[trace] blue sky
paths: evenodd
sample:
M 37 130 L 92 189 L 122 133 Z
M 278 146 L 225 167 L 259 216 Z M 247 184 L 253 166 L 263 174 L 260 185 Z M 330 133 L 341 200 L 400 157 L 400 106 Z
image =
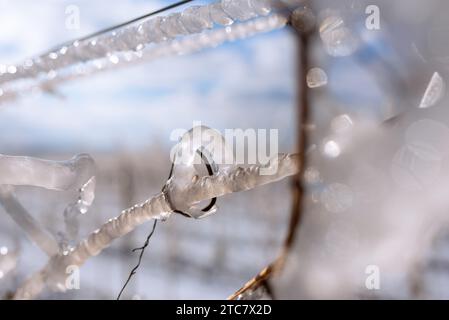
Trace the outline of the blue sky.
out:
M 154 143 L 173 144 L 169 139 L 170 132 L 177 128 L 190 129 L 194 120 L 218 129 L 231 128 L 279 128 L 281 141 L 290 141 L 294 124 L 292 115 L 295 96 L 295 86 L 294 61 L 295 47 L 294 39 L 288 30 L 280 30 L 191 55 L 169 58 L 85 78 L 64 85 L 57 90 L 64 98 L 48 95 L 28 97 L 0 107 L 0 148 L 4 150 L 43 150 L 66 151 L 113 150 L 117 148 L 143 148 Z M 0 0 L 0 64 L 15 63 L 60 43 L 149 12 L 171 2 L 134 0 L 115 2 L 103 0 L 90 1 L 22 0 L 14 1 Z M 67 5 L 77 5 L 80 10 L 81 30 L 67 30 L 64 23 L 66 18 L 65 9 Z

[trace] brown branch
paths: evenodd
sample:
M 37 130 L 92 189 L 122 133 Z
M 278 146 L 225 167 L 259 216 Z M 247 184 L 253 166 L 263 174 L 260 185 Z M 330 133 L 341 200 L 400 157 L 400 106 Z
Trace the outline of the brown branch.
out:
M 297 146 L 300 159 L 299 164 L 298 173 L 293 177 L 292 192 L 293 192 L 292 205 L 288 232 L 283 245 L 282 250 L 277 258 L 227 299 L 232 300 L 238 299 L 241 295 L 252 292 L 262 287 L 270 288 L 270 292 L 273 298 L 273 294 L 269 281 L 273 275 L 278 273 L 282 270 L 288 255 L 294 243 L 300 225 L 303 212 L 304 187 L 302 179 L 306 165 L 306 150 L 308 142 L 309 106 L 308 85 L 307 87 L 306 74 L 309 66 L 308 55 L 309 32 L 301 32 L 297 30 L 296 35 L 298 39 L 299 48 L 298 71 L 298 117 L 297 121 L 298 125 L 298 139 Z

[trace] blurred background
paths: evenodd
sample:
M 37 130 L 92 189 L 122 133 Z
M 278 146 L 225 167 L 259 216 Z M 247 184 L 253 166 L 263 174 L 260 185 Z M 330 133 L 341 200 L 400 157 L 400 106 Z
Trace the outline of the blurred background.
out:
M 296 136 L 297 78 L 307 77 L 311 100 L 312 123 L 307 168 L 304 178 L 307 188 L 304 217 L 293 253 L 283 274 L 272 282 L 279 298 L 448 298 L 449 245 L 446 234 L 449 122 L 445 84 L 449 67 L 448 21 L 449 3 L 443 0 L 422 1 L 414 0 L 335 0 L 295 1 L 301 6 L 309 4 L 317 27 L 310 37 L 308 74 L 297 74 L 298 45 L 294 32 L 289 27 L 193 54 L 166 58 L 94 75 L 61 85 L 51 92 L 24 96 L 0 106 L 0 153 L 63 160 L 79 153 L 88 153 L 96 160 L 98 185 L 94 205 L 80 220 L 82 238 L 124 209 L 160 191 L 170 171 L 170 133 L 177 128 L 190 129 L 195 121 L 221 131 L 227 128 L 279 129 L 279 152 L 295 152 Z M 140 269 L 122 296 L 128 299 L 225 299 L 276 257 L 287 229 L 291 199 L 289 179 L 247 192 L 229 195 L 219 199 L 219 212 L 199 222 L 179 216 L 160 224 L 151 240 Z M 15 64 L 58 44 L 155 10 L 172 2 L 135 0 L 124 1 L 2 0 L 0 4 L 0 65 Z M 137 261 L 137 254 L 130 251 L 142 245 L 151 228 L 149 223 L 115 242 L 99 256 L 89 260 L 81 270 L 81 288 L 63 293 L 46 292 L 41 298 L 72 299 L 114 299 Z M 17 268 L 0 278 L 0 293 L 4 298 L 26 278 L 45 264 L 48 257 L 26 239 L 23 233 L 0 208 L 0 246 L 18 254 Z M 16 192 L 26 208 L 54 234 L 63 227 L 63 210 L 76 194 L 52 192 L 30 187 L 20 187 Z M 67 6 L 79 7 L 80 28 L 74 31 L 65 28 Z M 380 288 L 372 288 L 366 283 L 368 266 L 377 266 L 381 277 Z M 369 20 L 376 11 L 366 9 L 371 5 L 377 6 L 379 19 Z M 194 1 L 199 5 L 213 1 Z

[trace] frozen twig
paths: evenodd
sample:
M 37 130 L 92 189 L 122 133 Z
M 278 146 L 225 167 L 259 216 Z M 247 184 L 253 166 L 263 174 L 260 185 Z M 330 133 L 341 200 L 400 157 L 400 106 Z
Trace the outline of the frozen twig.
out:
M 35 57 L 13 67 L 16 72 L 0 75 L 0 88 L 3 93 L 0 98 L 0 103 L 17 99 L 21 93 L 27 93 L 32 89 L 51 93 L 61 83 L 103 71 L 125 66 L 139 62 L 149 61 L 167 56 L 192 53 L 202 49 L 214 47 L 226 42 L 250 37 L 257 34 L 284 27 L 287 21 L 285 17 L 286 6 L 279 0 L 250 0 L 246 1 L 234 0 L 224 0 L 201 6 L 192 6 L 179 13 L 174 13 L 164 17 L 160 16 L 142 20 L 110 32 L 93 37 L 74 41 L 57 47 L 43 55 Z M 25 80 L 29 81 L 31 86 L 18 85 L 16 83 Z
M 277 161 L 278 170 L 276 174 L 263 176 L 258 173 L 262 167 L 255 165 L 245 169 L 237 167 L 224 173 L 219 172 L 210 177 L 205 177 L 193 182 L 184 190 L 178 190 L 170 187 L 172 180 L 168 181 L 162 192 L 142 203 L 124 211 L 117 217 L 110 220 L 72 249 L 52 257 L 46 266 L 40 271 L 29 278 L 17 291 L 14 297 L 16 299 L 28 299 L 36 297 L 47 285 L 56 290 L 65 291 L 65 271 L 68 266 L 81 266 L 90 258 L 99 254 L 102 250 L 110 245 L 112 241 L 130 232 L 140 225 L 152 219 L 165 220 L 176 211 L 169 199 L 168 194 L 175 192 L 183 192 L 183 198 L 190 204 L 235 192 L 247 190 L 266 184 L 274 182 L 297 173 L 299 165 L 299 155 L 281 154 L 270 163 L 274 165 Z
M 11 187 L 0 186 L 0 202 L 1 204 L 9 215 L 25 232 L 32 242 L 33 242 L 43 251 L 49 256 L 53 256 L 60 250 L 57 242 L 27 211 L 16 198 Z
M 298 116 L 297 120 L 298 126 L 298 135 L 297 146 L 300 158 L 297 173 L 294 177 L 292 187 L 293 191 L 292 206 L 289 227 L 283 246 L 282 250 L 277 258 L 227 299 L 231 300 L 244 298 L 254 292 L 261 288 L 265 288 L 271 295 L 274 298 L 269 282 L 273 274 L 282 270 L 289 253 L 294 243 L 303 213 L 303 204 L 304 194 L 303 177 L 307 159 L 306 152 L 308 140 L 309 110 L 309 99 L 306 75 L 309 65 L 308 59 L 309 41 L 309 34 L 313 29 L 313 25 L 306 24 L 301 13 L 305 10 L 301 8 L 294 11 L 291 18 L 291 23 L 296 30 L 299 47 L 298 72 Z
M 59 246 L 56 240 L 47 232 L 38 223 L 19 202 L 14 193 L 14 186 L 33 186 L 58 191 L 64 191 L 78 188 L 79 193 L 77 199 L 66 207 L 64 214 L 64 218 L 66 230 L 63 241 L 75 239 L 78 231 L 77 217 L 86 212 L 94 200 L 95 182 L 94 172 L 95 168 L 94 161 L 89 155 L 81 154 L 67 161 L 53 161 L 29 157 L 0 155 L 0 203 L 11 217 L 26 233 L 32 241 L 51 257 L 59 251 Z

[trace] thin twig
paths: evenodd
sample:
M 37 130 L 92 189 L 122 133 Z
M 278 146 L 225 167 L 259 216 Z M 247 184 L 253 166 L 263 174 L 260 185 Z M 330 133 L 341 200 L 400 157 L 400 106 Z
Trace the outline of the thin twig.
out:
M 135 248 L 131 251 L 133 252 L 140 251 L 140 253 L 137 265 L 132 269 L 129 275 L 127 280 L 121 290 L 116 300 L 120 300 L 121 295 L 133 276 L 135 275 L 137 270 L 140 266 L 145 250 L 147 247 L 149 243 L 149 241 L 153 234 L 154 234 L 157 223 L 157 220 L 155 220 L 153 226 L 152 230 L 146 239 L 145 244 L 141 247 Z
M 293 245 L 298 232 L 298 228 L 300 224 L 303 211 L 304 188 L 302 179 L 306 165 L 306 149 L 308 141 L 309 103 L 308 89 L 306 79 L 306 73 L 309 65 L 308 58 L 308 49 L 309 33 L 297 33 L 300 49 L 298 68 L 298 81 L 299 85 L 298 96 L 298 150 L 300 158 L 298 165 L 298 173 L 293 177 L 292 192 L 293 190 L 292 209 L 290 217 L 289 229 L 282 248 L 281 252 L 277 258 L 232 295 L 227 299 L 234 300 L 246 293 L 254 291 L 262 286 L 270 288 L 270 294 L 274 299 L 274 293 L 272 288 L 269 284 L 269 280 L 272 278 L 273 274 L 279 272 L 283 267 L 286 259 Z

